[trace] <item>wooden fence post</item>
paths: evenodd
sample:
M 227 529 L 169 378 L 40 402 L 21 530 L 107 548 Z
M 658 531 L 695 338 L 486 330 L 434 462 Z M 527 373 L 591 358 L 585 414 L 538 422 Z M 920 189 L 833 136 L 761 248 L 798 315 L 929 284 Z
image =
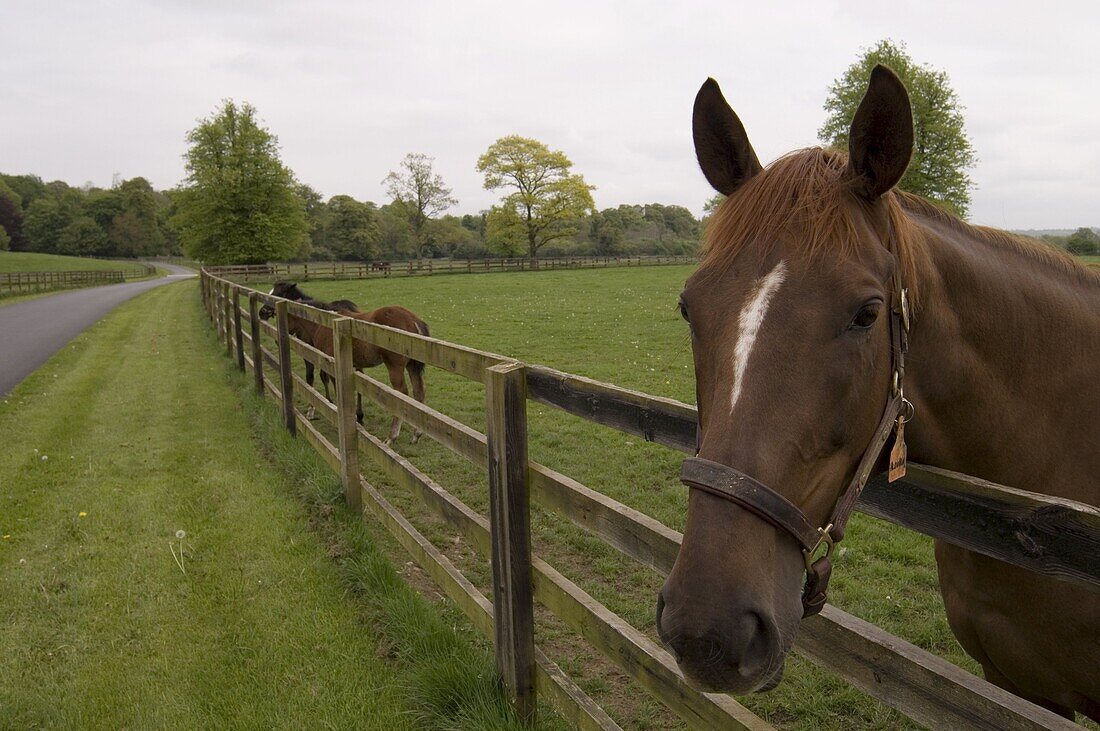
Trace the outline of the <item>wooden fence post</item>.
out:
M 342 481 L 345 489 L 345 501 L 348 508 L 357 514 L 362 512 L 362 498 L 359 477 L 358 454 L 358 439 L 356 415 L 356 393 L 352 325 L 350 318 L 342 317 L 334 320 L 333 327 L 335 366 L 335 376 L 337 391 L 337 407 L 338 429 Z
M 250 332 L 252 343 L 253 370 L 257 392 L 262 398 L 264 394 L 263 358 L 259 317 L 258 293 L 252 292 L 249 296 Z
M 534 720 L 536 705 L 534 674 L 533 599 L 532 593 L 525 366 L 520 363 L 505 363 L 487 369 L 486 393 L 493 602 L 494 612 L 496 663 L 521 717 L 526 721 Z
M 236 342 L 238 367 L 243 373 L 245 370 L 245 356 L 242 331 L 242 320 L 240 304 L 240 290 L 234 285 L 232 298 L 234 333 Z
M 226 281 L 221 287 L 223 295 L 223 317 L 224 335 L 227 357 L 232 357 L 233 342 L 231 311 L 230 284 Z
M 293 397 L 293 383 L 291 367 L 290 338 L 288 327 L 288 304 L 286 300 L 281 300 L 276 303 L 277 332 L 278 340 L 280 383 L 285 426 L 292 435 L 296 435 L 296 428 L 295 411 Z

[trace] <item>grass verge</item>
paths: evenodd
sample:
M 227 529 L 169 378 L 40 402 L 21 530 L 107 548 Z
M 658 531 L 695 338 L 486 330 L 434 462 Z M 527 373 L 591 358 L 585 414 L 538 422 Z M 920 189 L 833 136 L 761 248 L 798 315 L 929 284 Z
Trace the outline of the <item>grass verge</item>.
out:
M 282 435 L 272 409 L 247 394 L 243 381 L 218 354 L 190 283 L 157 288 L 122 306 L 59 353 L 0 402 L 0 433 L 6 435 L 0 470 L 0 727 L 219 727 L 510 728 L 516 725 L 494 679 L 489 654 L 453 616 L 442 615 L 401 581 L 368 527 L 339 507 L 339 482 L 304 445 Z

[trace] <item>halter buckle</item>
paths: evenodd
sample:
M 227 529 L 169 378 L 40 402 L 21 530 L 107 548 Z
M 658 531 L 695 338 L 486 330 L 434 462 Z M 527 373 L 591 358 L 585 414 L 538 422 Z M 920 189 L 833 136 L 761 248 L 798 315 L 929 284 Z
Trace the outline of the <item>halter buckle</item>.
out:
M 818 528 L 819 538 L 816 544 L 808 550 L 803 548 L 804 563 L 808 573 L 813 573 L 813 564 L 818 560 L 828 558 L 834 548 L 835 542 L 831 532 L 834 526 L 832 522 L 823 528 Z M 825 549 L 823 554 L 817 558 L 814 557 L 823 544 Z

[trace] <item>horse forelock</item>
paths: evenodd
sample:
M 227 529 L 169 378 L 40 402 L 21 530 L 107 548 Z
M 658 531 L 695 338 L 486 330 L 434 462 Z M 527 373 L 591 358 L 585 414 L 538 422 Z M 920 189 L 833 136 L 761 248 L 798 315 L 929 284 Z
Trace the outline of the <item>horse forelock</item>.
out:
M 861 258 L 869 246 L 880 245 L 867 237 L 870 209 L 852 193 L 852 182 L 847 176 L 847 156 L 841 152 L 819 148 L 795 150 L 774 161 L 720 204 L 707 224 L 701 255 L 701 271 L 718 274 L 725 271 L 739 254 L 752 247 L 762 256 L 781 242 L 790 247 L 783 256 L 802 256 L 808 259 L 852 257 Z M 916 229 L 903 210 L 899 195 L 892 191 L 881 198 L 890 232 L 882 244 L 898 258 L 900 279 L 909 288 L 911 301 L 916 299 L 919 286 L 919 252 L 916 246 Z

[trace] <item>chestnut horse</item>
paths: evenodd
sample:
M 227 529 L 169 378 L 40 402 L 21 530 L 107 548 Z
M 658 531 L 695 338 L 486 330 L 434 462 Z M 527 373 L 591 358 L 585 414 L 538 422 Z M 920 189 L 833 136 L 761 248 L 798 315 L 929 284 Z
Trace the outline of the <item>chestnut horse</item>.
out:
M 430 334 L 428 325 L 415 314 L 402 306 L 385 306 L 363 314 L 354 303 L 347 300 L 325 302 L 308 297 L 294 282 L 278 281 L 268 294 L 337 313 L 341 315 L 426 336 Z M 425 399 L 424 364 L 400 354 L 386 350 L 358 338 L 354 341 L 353 362 L 356 370 L 386 364 L 392 387 L 408 395 L 404 375 L 407 370 L 413 389 L 413 397 L 423 403 Z M 288 313 L 288 330 L 292 335 L 331 356 L 335 353 L 332 329 Z M 392 443 L 399 435 L 402 421 L 394 416 L 386 443 Z M 329 388 L 329 375 L 322 368 L 321 377 L 327 399 L 332 400 Z M 260 312 L 261 317 L 268 319 L 275 314 L 271 305 L 265 305 Z M 313 368 L 310 362 L 306 360 L 306 381 L 313 386 Z M 357 394 L 357 420 L 362 424 L 363 418 L 361 394 Z M 420 433 L 417 429 L 412 436 L 413 444 L 419 440 Z
M 908 166 L 914 142 L 912 113 L 906 89 L 890 70 L 876 66 L 851 128 L 848 154 L 815 148 L 795 151 L 762 168 L 741 124 L 712 79 L 703 85 L 695 101 L 693 128 L 698 161 L 707 180 L 725 198 L 708 226 L 703 259 L 682 293 L 681 310 L 691 329 L 700 423 L 699 459 L 685 461 L 684 479 L 691 489 L 682 547 L 658 599 L 657 628 L 690 682 L 705 690 L 745 692 L 775 685 L 804 613 L 803 578 L 809 562 L 784 517 L 826 532 L 861 464 L 883 466 L 879 440 L 887 444 L 893 419 L 912 420 L 904 431 L 910 459 L 1039 493 L 1100 505 L 1100 454 L 1095 419 L 1100 407 L 1100 277 L 1059 252 L 994 229 L 972 226 L 927 201 L 894 188 Z M 1100 721 L 1100 592 L 1012 566 L 937 539 L 935 553 L 948 622 L 964 649 L 982 665 L 988 681 L 1068 717 L 1077 711 Z M 904 372 L 903 391 L 892 382 Z

